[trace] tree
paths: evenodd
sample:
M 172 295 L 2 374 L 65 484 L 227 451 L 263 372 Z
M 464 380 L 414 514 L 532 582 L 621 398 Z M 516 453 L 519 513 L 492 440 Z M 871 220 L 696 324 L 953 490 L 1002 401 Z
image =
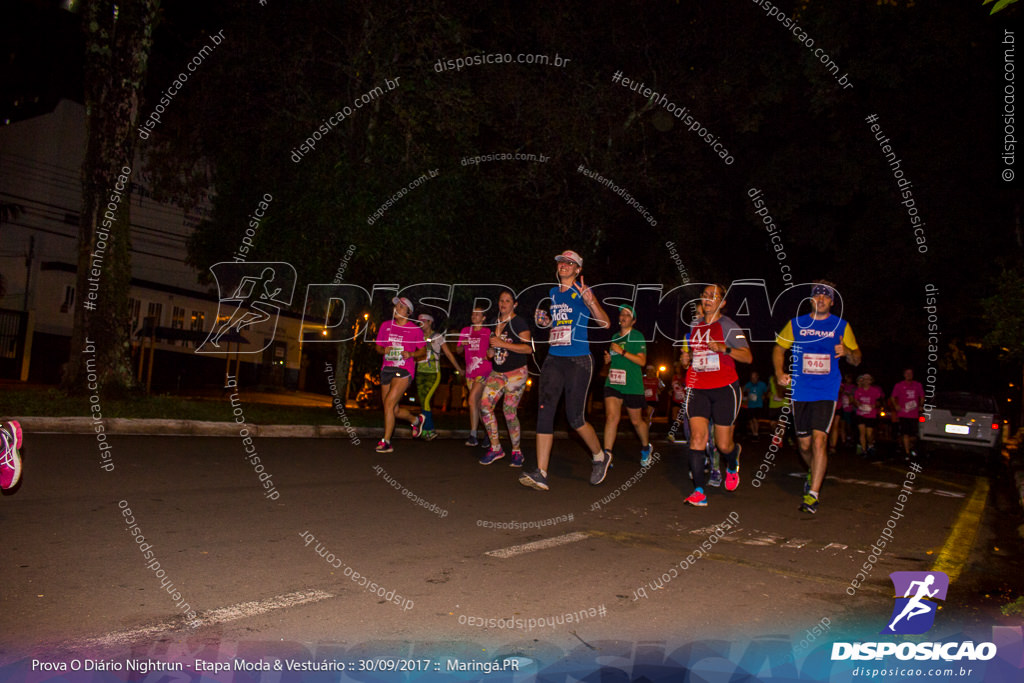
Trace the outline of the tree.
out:
M 987 5 L 996 2 L 989 14 L 994 14 L 1004 9 L 1008 6 L 1017 2 L 1017 0 L 984 0 L 983 5 Z
M 995 283 L 995 295 L 982 301 L 984 317 L 991 329 L 984 339 L 986 345 L 998 351 L 1003 358 L 1018 363 L 1024 362 L 1024 301 L 1024 274 L 1016 270 L 1004 270 Z M 1019 424 L 1024 425 L 1024 401 L 1022 401 L 1020 420 Z M 1024 371 L 1020 380 L 1024 383 Z
M 64 387 L 74 392 L 85 392 L 89 375 L 95 371 L 98 390 L 107 393 L 123 390 L 132 384 L 128 358 L 128 293 L 131 276 L 130 245 L 130 206 L 128 184 L 134 162 L 135 129 L 160 0 L 136 0 L 127 4 L 108 0 L 86 0 L 82 4 L 82 22 L 86 40 L 84 62 L 84 88 L 88 145 L 82 167 L 83 202 L 79 226 L 79 248 L 76 285 L 80 305 L 75 308 L 69 362 L 64 375 Z M 95 365 L 82 356 L 87 344 L 95 349 Z

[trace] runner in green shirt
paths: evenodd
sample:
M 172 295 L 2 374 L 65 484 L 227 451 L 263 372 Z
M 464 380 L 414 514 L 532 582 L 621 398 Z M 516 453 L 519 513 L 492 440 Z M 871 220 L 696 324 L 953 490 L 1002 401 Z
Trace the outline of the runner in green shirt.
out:
M 620 329 L 613 339 L 609 351 L 605 351 L 605 363 L 610 365 L 604 391 L 606 421 L 604 431 L 604 450 L 607 457 L 611 457 L 621 417 L 622 404 L 625 404 L 631 422 L 641 442 L 641 466 L 649 466 L 652 449 L 649 439 L 649 427 L 641 415 L 647 404 L 644 395 L 643 370 L 646 360 L 646 342 L 641 333 L 634 329 L 635 312 L 632 306 L 624 305 L 619 308 Z

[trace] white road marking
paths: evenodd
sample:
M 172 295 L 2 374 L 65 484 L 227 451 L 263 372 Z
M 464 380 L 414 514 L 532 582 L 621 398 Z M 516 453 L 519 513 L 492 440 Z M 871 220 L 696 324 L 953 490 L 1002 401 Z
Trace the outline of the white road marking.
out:
M 720 538 L 721 541 L 738 543 L 743 545 L 779 547 L 789 549 L 802 549 L 810 544 L 814 547 L 821 545 L 805 538 L 788 538 L 782 535 L 761 530 L 739 528 L 734 532 Z M 690 534 L 706 536 L 716 531 L 718 525 L 712 525 L 691 530 Z M 843 550 L 849 546 L 837 543 L 831 543 L 817 548 L 819 552 L 826 550 Z
M 848 546 L 843 544 L 835 543 L 833 542 L 818 551 L 832 549 L 844 550 L 848 548 Z
M 258 601 L 249 601 L 226 607 L 210 610 L 199 614 L 196 619 L 199 627 L 220 624 L 265 613 L 270 611 L 319 601 L 334 597 L 332 594 L 317 590 L 308 590 L 289 593 Z M 105 647 L 123 645 L 167 631 L 180 630 L 187 625 L 183 617 L 151 626 L 119 631 L 84 641 L 84 647 Z
M 489 556 L 505 559 L 518 555 L 536 551 L 542 550 L 583 540 L 591 536 L 585 532 L 573 532 L 567 534 L 525 544 L 512 546 L 505 548 L 486 552 L 485 554 Z
M 827 475 L 826 480 L 849 484 L 857 484 L 869 486 L 877 488 L 897 489 L 902 486 L 896 483 L 840 477 L 831 475 Z M 955 492 L 927 487 L 914 487 L 914 493 L 929 493 L 943 497 L 956 498 L 963 498 L 967 495 L 962 492 Z M 805 478 L 807 474 L 798 472 L 788 475 L 797 478 Z

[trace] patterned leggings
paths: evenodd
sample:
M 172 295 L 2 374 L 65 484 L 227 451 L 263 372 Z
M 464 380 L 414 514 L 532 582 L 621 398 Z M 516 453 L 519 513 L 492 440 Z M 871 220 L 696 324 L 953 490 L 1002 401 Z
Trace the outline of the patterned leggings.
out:
M 520 422 L 517 415 L 517 409 L 523 394 L 528 376 L 528 368 L 524 366 L 506 373 L 492 372 L 487 379 L 481 401 L 481 416 L 491 444 L 493 448 L 500 448 L 497 419 L 494 410 L 495 405 L 504 393 L 503 410 L 513 450 L 520 450 L 521 435 Z

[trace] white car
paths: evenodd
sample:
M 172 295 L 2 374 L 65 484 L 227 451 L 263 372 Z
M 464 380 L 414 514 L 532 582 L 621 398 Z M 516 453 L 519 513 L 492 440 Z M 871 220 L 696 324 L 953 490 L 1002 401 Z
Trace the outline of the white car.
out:
M 937 396 L 932 410 L 920 417 L 919 438 L 922 446 L 978 449 L 997 454 L 1001 448 L 1001 436 L 1004 426 L 996 401 L 989 397 L 968 392 L 941 392 Z

